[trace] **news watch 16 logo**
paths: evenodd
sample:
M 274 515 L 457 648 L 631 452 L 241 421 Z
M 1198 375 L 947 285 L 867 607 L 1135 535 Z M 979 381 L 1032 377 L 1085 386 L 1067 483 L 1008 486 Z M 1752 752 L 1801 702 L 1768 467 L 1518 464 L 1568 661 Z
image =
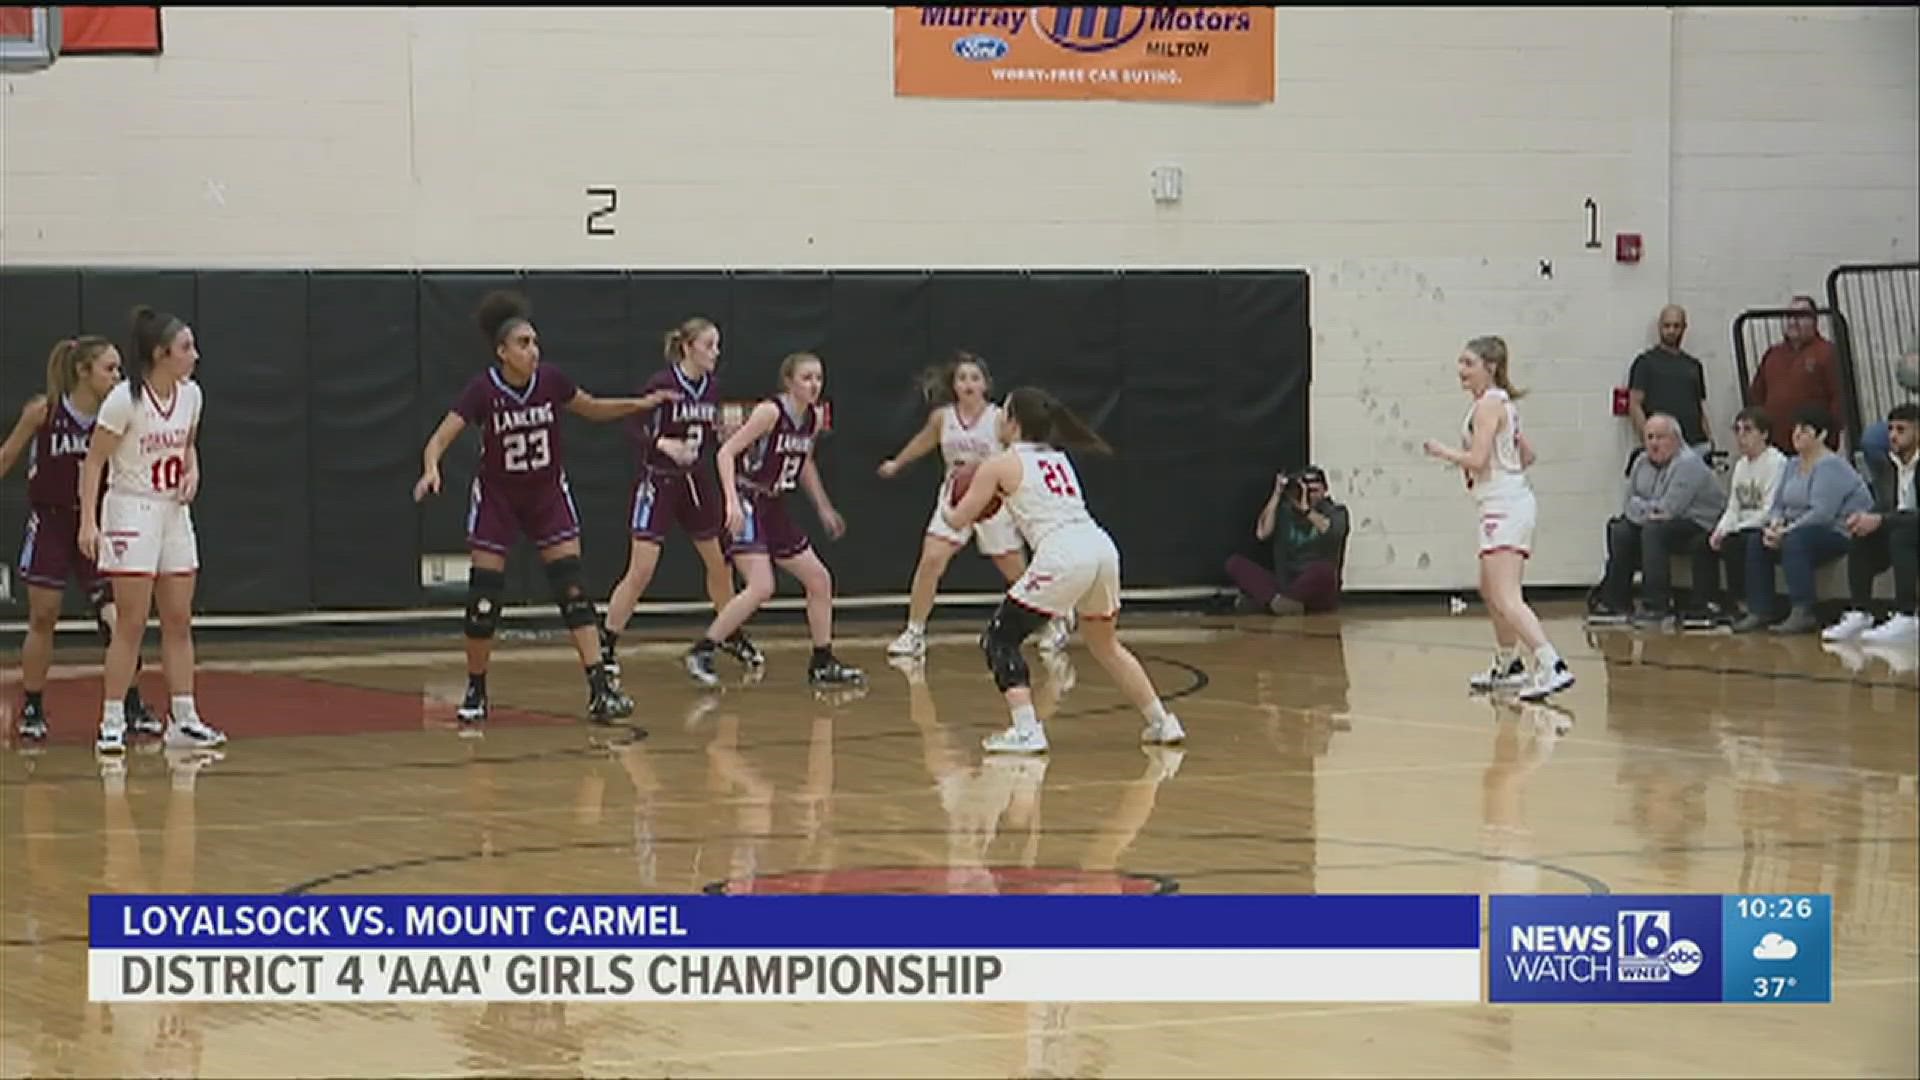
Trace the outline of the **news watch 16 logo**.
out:
M 1494 896 L 1490 904 L 1489 953 L 1489 1001 L 1544 1002 L 1720 1001 L 1721 997 L 1721 910 L 1718 896 Z

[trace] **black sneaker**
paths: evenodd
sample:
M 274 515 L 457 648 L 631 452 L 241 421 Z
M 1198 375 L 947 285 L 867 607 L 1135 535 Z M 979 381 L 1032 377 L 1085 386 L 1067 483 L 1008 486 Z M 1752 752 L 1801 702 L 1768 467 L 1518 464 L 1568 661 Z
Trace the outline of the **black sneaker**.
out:
M 597 722 L 605 723 L 631 716 L 634 711 L 634 702 L 617 687 L 606 667 L 602 666 L 595 669 L 589 678 L 590 686 L 589 711 L 590 718 Z
M 1586 621 L 1589 626 L 1614 626 L 1627 624 L 1630 619 L 1629 613 L 1618 608 L 1605 601 L 1599 601 L 1592 606 L 1587 615 Z
M 489 704 L 486 693 L 476 686 L 470 684 L 455 714 L 458 721 L 463 724 L 480 724 L 488 720 Z
M 758 668 L 764 666 L 765 658 L 760 649 L 741 631 L 737 631 L 724 641 L 720 643 L 719 648 L 745 666 Z
M 48 737 L 48 725 L 43 707 L 36 705 L 28 705 L 23 709 L 18 726 L 18 734 L 23 740 L 42 741 Z
M 125 713 L 129 730 L 134 734 L 161 736 L 165 730 L 165 723 L 148 708 L 144 702 L 136 700 L 129 703 Z
M 700 685 L 710 687 L 718 685 L 719 679 L 714 667 L 714 649 L 710 647 L 704 648 L 696 645 L 684 655 L 684 665 L 689 675 Z
M 810 664 L 808 675 L 810 683 L 815 686 L 865 685 L 865 675 L 860 669 L 848 666 L 829 653 Z
M 1695 607 L 1690 607 L 1683 612 L 1680 619 L 1681 627 L 1684 631 L 1699 632 L 1719 629 L 1724 623 L 1724 617 L 1715 604 Z

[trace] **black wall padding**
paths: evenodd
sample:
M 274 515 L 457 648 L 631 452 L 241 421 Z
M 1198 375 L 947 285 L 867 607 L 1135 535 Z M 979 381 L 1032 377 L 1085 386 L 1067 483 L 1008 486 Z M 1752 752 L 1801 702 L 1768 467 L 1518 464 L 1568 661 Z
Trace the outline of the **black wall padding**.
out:
M 480 437 L 466 431 L 443 461 L 443 492 L 420 507 L 410 501 L 423 445 L 467 381 L 492 361 L 473 314 L 492 288 L 518 288 L 531 299 L 545 357 L 598 397 L 627 396 L 662 366 L 661 335 L 691 314 L 710 317 L 722 327 L 721 396 L 743 404 L 775 393 L 780 359 L 795 350 L 823 355 L 835 427 L 818 454 L 822 474 L 851 531 L 829 544 L 803 492 L 792 499 L 845 596 L 906 592 L 942 473 L 937 454 L 889 482 L 874 471 L 916 431 L 927 413 L 915 376 L 952 348 L 970 349 L 990 361 L 998 395 L 1021 385 L 1044 386 L 1094 424 L 1117 453 L 1076 458 L 1090 506 L 1121 544 L 1127 586 L 1214 585 L 1226 554 L 1244 548 L 1275 468 L 1306 463 L 1311 344 L 1306 274 L 1290 271 L 408 272 L 99 271 L 73 268 L 0 270 L 0 422 L 10 427 L 22 403 L 43 384 L 46 354 L 56 338 L 88 330 L 126 341 L 130 307 L 143 301 L 193 322 L 203 356 L 205 484 L 195 511 L 205 565 L 199 606 L 210 613 L 413 607 L 428 600 L 418 582 L 422 555 L 464 552 L 468 495 Z M 581 515 L 588 587 L 602 601 L 626 565 L 634 453 L 625 424 L 565 420 L 567 468 Z M 689 543 L 670 540 L 647 596 L 657 600 L 705 599 L 701 571 Z M 22 468 L 0 484 L 0 558 L 15 559 L 25 513 Z M 509 559 L 509 599 L 545 606 L 551 598 L 536 556 L 522 545 Z M 943 588 L 972 591 L 999 587 L 993 566 L 969 552 L 954 560 Z
M 308 284 L 308 459 L 311 601 L 319 609 L 407 607 L 416 602 L 420 576 L 420 513 L 410 498 L 425 438 L 416 432 L 421 412 L 417 283 L 412 273 L 328 272 L 312 274 Z
M 302 272 L 233 272 L 207 276 L 198 283 L 199 316 L 193 328 L 202 353 L 196 376 L 205 398 L 199 440 L 202 481 L 193 509 L 195 520 L 216 526 L 195 528 L 204 572 L 196 588 L 197 606 L 207 610 L 259 613 L 300 609 L 310 602 L 309 515 L 312 497 L 307 475 L 313 454 L 327 452 L 309 439 L 307 278 Z
M 8 271 L 0 280 L 0 440 L 13 430 L 24 404 L 35 395 L 45 392 L 46 361 L 56 340 L 80 333 L 80 281 L 72 271 Z M 9 566 L 16 603 L 25 604 L 26 585 L 18 579 L 18 559 L 23 545 L 27 506 L 25 478 L 28 453 L 24 451 L 9 475 L 0 484 L 0 561 Z M 74 590 L 68 589 L 68 610 L 79 610 L 81 603 Z
M 137 304 L 144 304 L 164 313 L 175 315 L 191 324 L 197 321 L 196 293 L 199 275 L 189 271 L 159 270 L 115 270 L 111 271 L 88 271 L 81 275 L 81 324 L 87 333 L 102 334 L 117 342 L 129 366 L 133 358 L 125 355 L 131 349 L 131 311 Z

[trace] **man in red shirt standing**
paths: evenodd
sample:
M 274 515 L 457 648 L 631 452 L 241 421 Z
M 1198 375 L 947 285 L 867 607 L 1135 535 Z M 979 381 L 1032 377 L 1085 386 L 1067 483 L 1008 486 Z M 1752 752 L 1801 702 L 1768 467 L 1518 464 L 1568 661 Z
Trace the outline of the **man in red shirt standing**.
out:
M 1773 444 L 1791 457 L 1791 432 L 1797 411 L 1808 404 L 1817 405 L 1841 422 L 1828 435 L 1828 447 L 1838 451 L 1846 411 L 1839 363 L 1832 343 L 1820 336 L 1814 299 L 1796 295 L 1789 306 L 1799 313 L 1788 318 L 1785 339 L 1766 350 L 1751 384 L 1750 402 L 1766 411 L 1773 424 Z

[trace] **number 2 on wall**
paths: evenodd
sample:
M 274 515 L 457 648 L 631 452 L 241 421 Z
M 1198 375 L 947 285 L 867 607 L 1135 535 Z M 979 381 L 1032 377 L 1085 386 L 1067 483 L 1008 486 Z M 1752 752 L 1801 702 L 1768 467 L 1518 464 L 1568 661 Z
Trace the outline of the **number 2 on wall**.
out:
M 1078 493 L 1072 481 L 1071 473 L 1060 463 L 1042 460 L 1038 463 L 1044 486 L 1053 495 L 1065 497 L 1078 497 Z
M 163 492 L 176 490 L 180 487 L 184 473 L 184 457 L 177 455 L 156 459 L 151 466 L 151 485 L 155 491 Z

